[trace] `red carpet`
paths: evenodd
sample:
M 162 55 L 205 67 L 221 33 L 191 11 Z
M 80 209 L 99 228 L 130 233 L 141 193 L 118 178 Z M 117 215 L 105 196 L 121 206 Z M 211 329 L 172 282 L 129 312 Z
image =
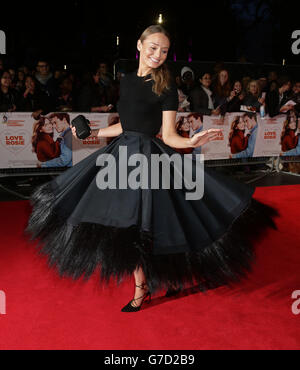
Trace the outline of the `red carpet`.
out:
M 98 288 L 97 277 L 87 283 L 58 278 L 55 272 L 47 267 L 45 259 L 37 256 L 34 245 L 27 242 L 22 233 L 28 216 L 29 204 L 24 201 L 0 203 L 0 227 L 1 233 L 0 256 L 0 290 L 6 293 L 6 315 L 0 315 L 0 349 L 152 349 L 292 349 L 300 349 L 300 315 L 296 316 L 292 312 L 292 292 L 300 289 L 300 276 L 299 272 L 300 260 L 300 186 L 282 186 L 256 189 L 255 198 L 278 208 L 281 216 L 276 219 L 278 230 L 269 232 L 256 244 L 257 260 L 248 279 L 231 289 L 223 287 L 206 293 L 184 292 L 176 298 L 165 298 L 157 295 L 146 308 L 137 313 L 128 314 L 120 312 L 120 308 L 129 301 L 133 292 L 133 282 L 127 282 L 118 287 Z

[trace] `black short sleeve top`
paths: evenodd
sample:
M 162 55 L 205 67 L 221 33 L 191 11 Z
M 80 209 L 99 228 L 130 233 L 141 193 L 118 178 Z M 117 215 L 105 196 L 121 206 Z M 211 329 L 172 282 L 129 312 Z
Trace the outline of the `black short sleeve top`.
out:
M 142 132 L 154 136 L 159 132 L 162 124 L 162 111 L 178 111 L 178 96 L 177 87 L 174 81 L 172 81 L 169 88 L 165 90 L 163 94 L 159 96 L 152 91 L 153 83 L 154 83 L 150 75 L 143 77 L 139 77 L 136 72 L 134 72 L 124 76 L 121 81 L 120 88 L 120 98 L 118 104 L 118 110 L 123 130 L 128 130 Z

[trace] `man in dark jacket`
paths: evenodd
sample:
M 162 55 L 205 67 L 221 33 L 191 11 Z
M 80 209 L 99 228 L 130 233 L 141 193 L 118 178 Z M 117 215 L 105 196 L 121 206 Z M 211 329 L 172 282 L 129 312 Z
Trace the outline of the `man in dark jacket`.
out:
M 282 113 L 286 113 L 286 112 L 294 107 L 290 106 L 292 107 L 284 107 L 285 104 L 288 100 L 288 93 L 291 87 L 291 82 L 289 78 L 287 77 L 280 77 L 278 80 L 278 87 L 274 90 L 269 92 L 266 97 L 266 102 L 267 112 L 271 118 Z

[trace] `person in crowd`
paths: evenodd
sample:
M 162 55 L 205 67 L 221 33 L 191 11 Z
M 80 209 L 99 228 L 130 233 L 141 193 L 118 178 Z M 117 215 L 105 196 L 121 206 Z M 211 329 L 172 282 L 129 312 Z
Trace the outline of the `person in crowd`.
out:
M 247 91 L 248 84 L 249 84 L 252 79 L 250 76 L 246 75 L 247 76 L 243 76 L 241 81 L 242 83 L 242 87 L 243 91 Z
M 232 155 L 243 151 L 248 147 L 248 140 L 250 135 L 248 134 L 245 135 L 245 123 L 242 116 L 236 116 L 233 122 L 232 122 L 230 131 L 229 136 L 229 144 L 231 151 Z
M 233 85 L 233 87 L 228 98 L 227 107 L 227 112 L 239 112 L 240 110 L 241 105 L 243 104 L 243 100 L 245 96 L 245 94 L 243 90 L 241 81 L 237 80 L 236 80 Z
M 22 92 L 24 90 L 25 84 L 25 74 L 23 70 L 19 68 L 17 74 L 16 87 L 15 87 L 17 91 Z
M 114 81 L 113 76 L 109 71 L 108 65 L 109 64 L 103 61 L 99 63 L 99 69 L 98 69 L 100 76 L 99 81 L 99 85 L 102 89 L 102 96 L 103 94 L 105 100 L 103 105 L 107 105 L 112 104 L 114 109 L 113 108 L 114 111 L 119 97 L 119 83 Z
M 269 92 L 273 91 L 277 89 L 278 89 L 278 75 L 277 71 L 273 70 L 268 73 L 268 79 L 266 91 Z
M 291 81 L 289 77 L 285 76 L 281 76 L 278 80 L 278 87 L 274 90 L 268 92 L 266 98 L 266 108 L 269 115 L 271 117 L 275 116 L 281 113 L 286 113 L 290 110 L 293 109 L 293 106 L 287 106 L 284 104 L 288 102 L 288 96 L 291 86 Z
M 12 80 L 11 75 L 8 70 L 4 70 L 0 71 L 0 111 L 3 112 L 13 112 L 17 110 L 19 102 L 19 98 L 18 94 L 16 90 L 12 88 Z
M 215 109 L 213 98 L 212 96 L 213 94 L 210 88 L 212 80 L 211 79 L 211 75 L 209 72 L 205 72 L 200 75 L 199 83 L 200 81 L 200 86 L 196 85 L 191 91 L 188 99 L 191 104 L 191 111 L 200 113 L 204 115 L 220 115 L 220 108 Z
M 75 101 L 73 89 L 73 83 L 70 77 L 68 76 L 63 76 L 60 81 L 59 84 L 59 91 L 57 100 L 56 105 L 56 111 L 68 111 L 70 112 L 74 110 L 75 105 Z
M 255 108 L 257 112 L 260 110 L 260 106 L 265 104 L 265 98 L 261 96 L 260 86 L 257 80 L 251 80 L 248 85 L 246 94 L 243 100 L 243 105 L 248 106 L 246 107 L 251 107 Z
M 300 81 L 296 80 L 297 81 L 294 81 L 292 89 L 290 94 L 288 98 L 296 103 L 295 107 L 294 105 L 294 110 L 298 116 L 300 113 Z
M 179 86 L 183 93 L 187 96 L 189 96 L 191 90 L 194 88 L 195 84 L 195 75 L 193 70 L 189 67 L 186 66 L 181 69 L 181 77 L 180 86 Z
M 51 167 L 72 167 L 72 133 L 70 125 L 70 118 L 69 114 L 65 113 L 52 113 L 49 118 L 51 122 L 56 130 L 60 134 L 57 139 L 60 143 L 60 155 L 56 158 L 43 162 L 39 163 L 39 166 L 48 168 Z
M 55 106 L 53 104 L 52 100 L 46 93 L 41 90 L 40 85 L 34 76 L 28 75 L 25 79 L 25 87 L 21 95 L 19 103 L 19 111 L 28 112 L 33 112 L 32 115 L 37 121 L 41 115 L 46 115 L 51 111 L 55 110 Z
M 295 114 L 290 111 L 287 115 L 287 119 L 284 123 L 283 129 L 281 137 L 281 148 L 283 152 L 286 152 L 290 150 L 295 149 L 297 145 L 299 140 L 298 123 L 298 119 Z
M 11 76 L 11 88 L 16 90 L 17 82 L 16 70 L 13 68 L 9 68 L 8 70 Z
M 265 74 L 263 73 L 262 72 L 259 76 L 258 81 L 260 87 L 260 91 L 266 93 L 267 93 L 268 89 L 268 80 Z
M 112 108 L 111 103 L 106 104 L 106 96 L 104 95 L 102 86 L 100 84 L 100 73 L 97 67 L 88 74 L 87 81 L 80 91 L 78 96 L 77 107 L 78 111 L 83 112 L 100 112 L 105 113 L 111 111 Z
M 254 113 L 246 112 L 246 113 L 242 115 L 242 120 L 243 120 L 245 124 L 245 129 L 250 132 L 245 133 L 247 137 L 248 135 L 248 144 L 246 149 L 242 151 L 232 155 L 232 158 L 236 159 L 239 158 L 246 158 L 253 157 L 255 147 L 258 128 L 257 118 L 256 117 L 256 113 Z
M 39 161 L 44 162 L 51 160 L 60 156 L 60 144 L 58 140 L 56 141 L 53 140 L 54 132 L 53 126 L 49 118 L 42 116 L 39 120 L 35 122 L 33 129 L 32 144 L 33 150 L 36 154 Z
M 217 78 L 213 86 L 212 85 L 212 89 L 214 96 L 214 106 L 220 108 L 220 114 L 224 115 L 226 111 L 227 107 L 228 98 L 229 98 L 231 90 L 231 86 L 229 78 L 229 74 L 227 70 L 223 69 L 219 71 Z
M 226 69 L 225 66 L 224 62 L 222 61 L 217 61 L 214 66 L 213 69 L 212 81 L 212 85 L 215 85 L 218 79 L 219 72 Z
M 41 58 L 38 62 L 36 66 L 36 71 L 35 76 L 40 85 L 41 90 L 45 92 L 50 98 L 55 99 L 57 94 L 57 86 L 56 81 L 51 71 L 50 70 L 49 62 Z

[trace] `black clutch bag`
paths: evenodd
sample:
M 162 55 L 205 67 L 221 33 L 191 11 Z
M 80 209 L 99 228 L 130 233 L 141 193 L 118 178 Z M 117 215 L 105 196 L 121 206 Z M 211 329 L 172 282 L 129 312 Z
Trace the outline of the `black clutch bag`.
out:
M 71 121 L 71 125 L 76 128 L 76 134 L 79 139 L 85 139 L 89 136 L 91 135 L 91 131 L 90 124 L 89 120 L 84 117 L 83 115 L 79 115 Z

